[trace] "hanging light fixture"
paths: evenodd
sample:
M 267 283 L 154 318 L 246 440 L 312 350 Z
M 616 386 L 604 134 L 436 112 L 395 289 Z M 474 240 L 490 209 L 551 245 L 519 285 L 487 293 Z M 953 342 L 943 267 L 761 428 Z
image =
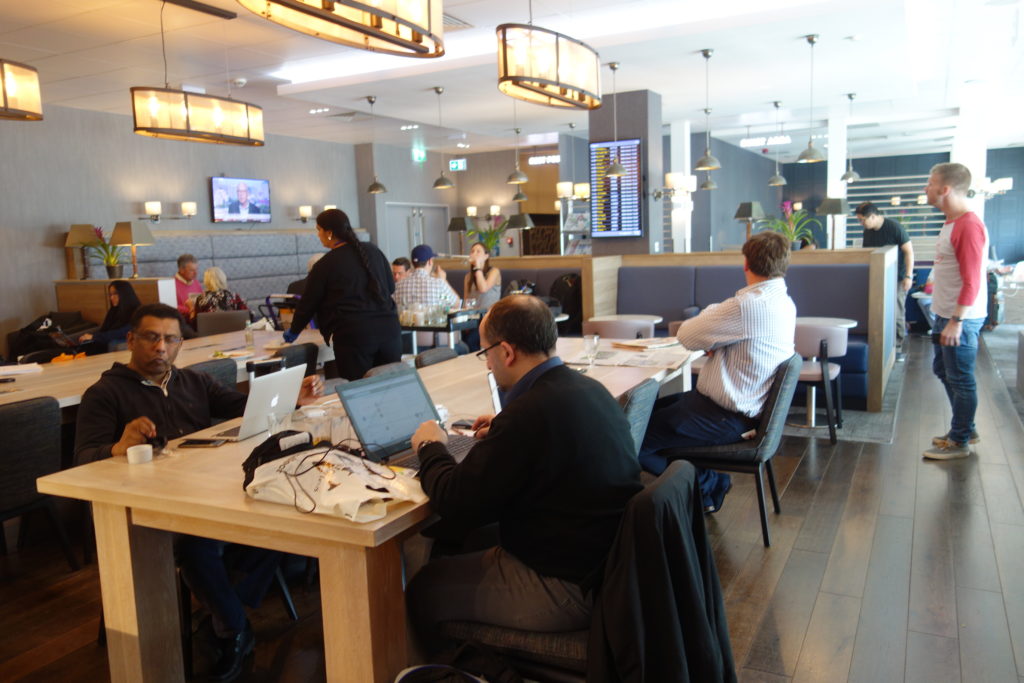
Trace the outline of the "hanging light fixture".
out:
M 840 180 L 849 183 L 857 181 L 861 179 L 861 176 L 852 167 L 852 158 L 849 153 L 849 149 L 847 149 L 848 164 L 847 171 L 841 176 Z M 852 103 L 856 95 L 855 93 L 847 93 L 847 97 L 849 102 L 848 119 L 852 112 Z
M 779 165 L 779 148 L 777 147 L 775 151 L 775 174 L 769 178 L 768 185 L 773 187 L 784 186 L 788 183 L 786 179 L 780 172 Z M 779 116 L 779 109 L 781 105 L 781 101 L 773 101 L 776 114 L 776 122 L 779 129 L 779 135 L 782 136 L 783 132 L 783 125 L 780 121 Z
M 699 189 L 704 190 L 717 190 L 718 188 L 717 184 L 711 179 L 710 173 L 706 173 L 706 178 L 704 182 L 699 186 Z
M 507 184 L 520 185 L 524 184 L 528 181 L 528 177 L 520 168 L 520 157 L 518 149 L 519 137 L 521 130 L 518 126 L 517 119 L 517 113 L 515 101 L 513 101 L 513 112 L 515 141 L 514 145 L 515 155 L 515 170 L 510 174 L 506 180 Z
M 533 26 L 532 0 L 529 4 L 529 24 L 502 24 L 497 27 L 498 48 L 499 90 L 510 97 L 553 107 L 591 110 L 601 106 L 600 78 L 600 65 L 598 53 L 587 44 L 560 33 Z
M 709 65 L 710 59 L 713 53 L 713 49 L 704 49 L 700 51 L 705 60 L 706 74 L 706 94 L 704 111 L 706 118 L 706 143 L 704 154 L 696 163 L 694 169 L 698 171 L 707 171 L 720 169 L 721 165 L 718 159 L 711 155 L 710 146 L 710 116 L 711 110 L 709 96 Z
M 814 47 L 818 39 L 818 34 L 810 34 L 805 37 L 811 48 L 810 89 L 809 123 L 808 128 L 808 145 L 806 149 L 801 152 L 796 163 L 815 163 L 825 161 L 825 157 L 821 151 L 814 147 L 811 133 L 813 129 L 813 110 L 814 70 Z
M 372 146 L 375 142 L 375 123 L 374 106 L 377 98 L 374 96 L 367 96 L 367 100 L 370 106 L 371 126 L 371 163 L 372 161 Z M 379 180 L 376 173 L 374 171 L 373 181 L 369 186 L 367 190 L 368 194 L 377 194 L 386 193 L 387 189 Z
M 246 146 L 264 146 L 262 108 L 242 101 L 170 88 L 167 73 L 166 49 L 163 22 L 164 5 L 162 2 L 160 14 L 161 46 L 164 59 L 165 87 L 130 87 L 133 111 L 134 132 L 141 135 L 178 140 Z
M 620 62 L 611 62 L 607 64 L 612 72 L 613 80 L 613 139 L 617 144 L 617 92 L 616 73 L 620 66 Z M 621 163 L 618 149 L 616 145 L 616 152 L 613 160 L 606 170 L 605 175 L 608 177 L 622 177 L 627 175 L 627 171 Z
M 528 197 L 520 188 L 513 196 L 512 201 L 521 203 L 527 201 Z
M 437 179 L 433 182 L 433 188 L 438 190 L 449 189 L 453 188 L 453 182 L 444 174 L 444 152 L 442 147 L 440 153 L 442 162 L 441 167 L 441 173 Z M 438 125 L 439 129 L 443 127 L 442 118 L 441 96 L 444 92 L 444 88 L 440 86 L 435 86 L 434 90 L 437 95 L 438 107 Z
M 21 63 L 0 59 L 0 119 L 35 121 L 43 120 L 38 72 L 34 67 Z
M 442 0 L 374 0 L 368 3 L 355 0 L 237 0 L 242 6 L 272 22 L 311 36 L 359 49 L 401 56 L 431 58 L 444 56 Z

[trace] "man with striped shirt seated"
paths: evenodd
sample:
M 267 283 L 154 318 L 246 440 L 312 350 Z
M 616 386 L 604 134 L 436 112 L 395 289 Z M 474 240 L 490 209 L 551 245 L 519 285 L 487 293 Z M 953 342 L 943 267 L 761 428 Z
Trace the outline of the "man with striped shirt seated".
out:
M 709 306 L 698 316 L 684 322 L 676 335 L 685 348 L 706 350 L 709 360 L 700 373 L 696 389 L 657 399 L 639 455 L 641 465 L 650 472 L 660 474 L 668 465 L 666 458 L 657 454 L 663 449 L 729 444 L 741 441 L 743 434 L 756 427 L 779 365 L 793 355 L 796 311 L 784 280 L 790 257 L 790 244 L 781 234 L 768 231 L 754 234 L 743 246 L 744 270 L 747 285 L 726 301 Z M 704 469 L 699 474 L 706 512 L 717 512 L 731 485 L 730 475 Z

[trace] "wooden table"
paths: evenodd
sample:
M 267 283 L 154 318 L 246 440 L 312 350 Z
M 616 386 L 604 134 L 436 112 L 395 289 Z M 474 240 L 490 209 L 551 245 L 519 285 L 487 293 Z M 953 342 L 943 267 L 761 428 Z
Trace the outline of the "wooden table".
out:
M 112 681 L 182 681 L 183 671 L 171 532 L 185 533 L 315 557 L 320 561 L 320 582 L 327 680 L 362 683 L 390 681 L 408 663 L 400 541 L 431 515 L 427 504 L 402 503 L 392 506 L 384 520 L 359 525 L 339 518 L 300 513 L 288 506 L 252 500 L 243 493 L 241 464 L 259 438 L 213 450 L 177 450 L 174 456 L 161 455 L 144 465 L 128 465 L 124 458 L 109 458 L 38 479 L 40 492 L 92 501 Z M 470 354 L 420 370 L 433 399 L 448 406 L 452 415 L 491 412 L 485 364 Z M 617 396 L 649 377 L 663 378 L 684 368 L 597 367 L 592 375 Z M 559 341 L 559 353 L 577 353 L 581 340 Z
M 592 317 L 587 320 L 590 322 L 618 321 L 637 321 L 650 322 L 656 325 L 664 321 L 662 316 L 650 314 L 612 314 Z
M 6 404 L 43 396 L 52 396 L 57 399 L 62 409 L 77 406 L 84 391 L 97 381 L 102 373 L 111 367 L 114 362 L 128 363 L 130 352 L 126 350 L 102 354 L 64 363 L 48 363 L 41 366 L 42 372 L 15 376 L 15 382 L 0 385 L 1 389 L 18 389 L 9 393 L 0 393 L 0 405 Z M 206 336 L 184 341 L 175 363 L 178 368 L 210 359 L 216 350 L 241 350 L 245 348 L 244 330 L 216 335 Z M 281 332 L 256 331 L 254 359 L 272 356 L 274 351 L 265 349 L 265 345 L 282 342 Z M 322 358 L 333 359 L 332 353 L 329 346 L 325 346 L 320 332 L 306 329 L 300 336 L 296 343 L 317 343 L 321 348 Z M 239 360 L 239 382 L 245 378 L 245 358 Z
M 412 325 L 402 324 L 401 329 L 405 332 L 412 332 L 411 354 L 418 354 L 418 347 L 417 332 L 433 333 L 435 346 L 438 334 L 448 334 L 448 347 L 455 349 L 455 332 L 477 329 L 485 311 L 478 309 L 453 310 L 447 314 L 446 324 L 438 326 L 424 325 Z

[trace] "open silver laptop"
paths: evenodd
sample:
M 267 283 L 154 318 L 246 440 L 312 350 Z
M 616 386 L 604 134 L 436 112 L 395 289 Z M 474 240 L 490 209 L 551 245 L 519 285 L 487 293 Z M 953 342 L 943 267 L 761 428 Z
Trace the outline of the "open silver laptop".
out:
M 272 414 L 285 415 L 294 412 L 306 368 L 305 364 L 278 371 L 253 379 L 250 383 L 249 392 L 241 424 L 237 427 L 218 432 L 213 436 L 231 441 L 241 441 L 268 430 L 267 417 Z
M 378 462 L 385 460 L 398 465 L 410 467 L 419 466 L 411 447 L 411 437 L 422 422 L 439 419 L 439 415 L 418 373 L 410 369 L 376 376 L 338 385 L 336 389 L 366 457 Z M 476 441 L 473 437 L 449 434 L 448 450 L 457 461 L 461 461 Z

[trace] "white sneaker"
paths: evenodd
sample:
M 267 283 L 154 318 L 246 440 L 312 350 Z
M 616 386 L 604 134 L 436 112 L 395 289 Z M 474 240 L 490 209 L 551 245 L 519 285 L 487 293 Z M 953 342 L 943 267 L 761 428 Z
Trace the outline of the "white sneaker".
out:
M 947 441 L 941 446 L 935 446 L 923 452 L 923 458 L 931 460 L 949 460 L 966 458 L 970 456 L 972 452 L 967 444 L 959 444 Z
M 948 431 L 946 434 L 933 437 L 932 444 L 940 447 L 945 445 L 949 442 Z M 973 430 L 968 440 L 968 444 L 975 444 L 980 442 L 980 436 L 976 431 Z

